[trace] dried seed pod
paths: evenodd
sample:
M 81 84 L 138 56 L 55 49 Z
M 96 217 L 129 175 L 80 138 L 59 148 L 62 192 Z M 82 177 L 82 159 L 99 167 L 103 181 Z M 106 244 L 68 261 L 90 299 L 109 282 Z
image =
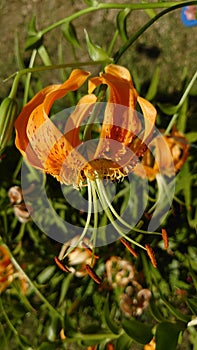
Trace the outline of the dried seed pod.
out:
M 9 189 L 8 194 L 8 196 L 12 205 L 19 204 L 23 201 L 22 189 L 18 186 L 13 186 Z

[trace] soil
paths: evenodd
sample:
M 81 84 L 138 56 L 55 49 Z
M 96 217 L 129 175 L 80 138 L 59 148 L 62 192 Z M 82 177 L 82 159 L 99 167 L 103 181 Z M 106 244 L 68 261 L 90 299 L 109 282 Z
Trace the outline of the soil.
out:
M 125 65 L 135 73 L 139 80 L 140 84 L 145 83 L 150 80 L 156 66 L 160 66 L 160 78 L 159 89 L 162 94 L 169 94 L 180 89 L 182 85 L 183 74 L 187 72 L 188 78 L 192 77 L 196 69 L 197 48 L 194 38 L 197 38 L 197 27 L 188 28 L 184 27 L 180 19 L 180 14 L 181 10 L 179 9 L 168 14 L 161 18 L 145 32 L 127 52 L 120 59 L 119 63 Z M 28 62 L 30 52 L 24 52 L 24 43 L 27 36 L 28 26 L 29 21 L 35 16 L 38 30 L 44 28 L 50 24 L 63 18 L 87 6 L 84 1 L 70 0 L 45 0 L 41 1 L 37 0 L 0 0 L 0 30 L 1 36 L 0 43 L 1 47 L 0 64 L 0 98 L 5 97 L 9 91 L 12 80 L 3 84 L 3 80 L 18 69 L 16 60 L 15 49 L 15 36 L 18 36 L 21 53 L 23 58 Z M 109 11 L 98 11 L 75 20 L 73 23 L 77 31 L 78 37 L 82 44 L 82 48 L 76 50 L 75 55 L 79 61 L 83 61 L 88 58 L 85 42 L 84 27 L 91 36 L 92 41 L 105 49 L 109 45 L 115 29 L 117 10 Z M 70 44 L 64 39 L 60 27 L 46 34 L 44 43 L 54 64 L 58 64 L 58 48 L 61 41 L 63 50 L 63 62 L 73 61 L 73 53 Z M 131 35 L 139 28 L 149 20 L 148 14 L 143 10 L 131 13 L 128 18 L 128 35 Z M 44 73 L 42 77 L 47 84 L 53 83 L 60 79 L 60 75 L 55 72 L 48 74 Z M 120 40 L 117 44 L 121 45 L 124 43 Z M 119 0 L 118 3 L 125 3 Z

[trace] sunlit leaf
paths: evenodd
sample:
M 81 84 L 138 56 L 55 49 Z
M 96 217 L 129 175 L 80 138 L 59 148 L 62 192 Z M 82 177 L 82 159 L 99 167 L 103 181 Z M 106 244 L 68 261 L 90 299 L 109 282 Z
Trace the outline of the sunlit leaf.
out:
M 100 46 L 93 44 L 86 30 L 84 30 L 86 39 L 86 43 L 87 45 L 88 51 L 90 58 L 94 61 L 99 61 L 112 62 L 112 58 L 109 57 L 106 51 L 103 50 Z

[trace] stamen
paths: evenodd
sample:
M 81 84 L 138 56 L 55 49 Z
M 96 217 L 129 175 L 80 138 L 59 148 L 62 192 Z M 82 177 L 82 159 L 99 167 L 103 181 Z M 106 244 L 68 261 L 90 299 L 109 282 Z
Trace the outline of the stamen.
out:
M 89 276 L 98 284 L 102 283 L 101 282 L 101 279 L 94 271 L 91 267 L 90 265 L 86 264 L 86 269 Z
M 138 256 L 137 252 L 133 249 L 129 243 L 123 238 L 120 238 L 121 243 L 126 247 L 133 256 L 137 258 Z
M 71 272 L 63 263 L 56 255 L 54 258 L 54 260 L 55 262 L 60 269 L 65 272 L 69 272 L 67 273 Z
M 152 248 L 149 244 L 145 244 L 145 247 L 147 251 L 147 253 L 151 261 L 152 265 L 156 268 L 157 268 L 157 264 L 155 256 L 155 254 Z
M 168 249 L 169 245 L 169 242 L 167 233 L 166 229 L 162 228 L 162 236 L 164 243 L 164 248 L 167 249 Z

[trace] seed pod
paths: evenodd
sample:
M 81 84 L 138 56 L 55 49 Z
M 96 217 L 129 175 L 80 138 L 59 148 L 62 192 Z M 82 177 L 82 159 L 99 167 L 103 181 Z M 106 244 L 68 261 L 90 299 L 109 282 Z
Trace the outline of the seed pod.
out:
M 17 103 L 13 98 L 7 97 L 2 102 L 0 106 L 0 154 L 2 153 L 10 140 L 12 135 L 13 127 L 15 119 L 17 115 L 17 109 L 18 111 Z

